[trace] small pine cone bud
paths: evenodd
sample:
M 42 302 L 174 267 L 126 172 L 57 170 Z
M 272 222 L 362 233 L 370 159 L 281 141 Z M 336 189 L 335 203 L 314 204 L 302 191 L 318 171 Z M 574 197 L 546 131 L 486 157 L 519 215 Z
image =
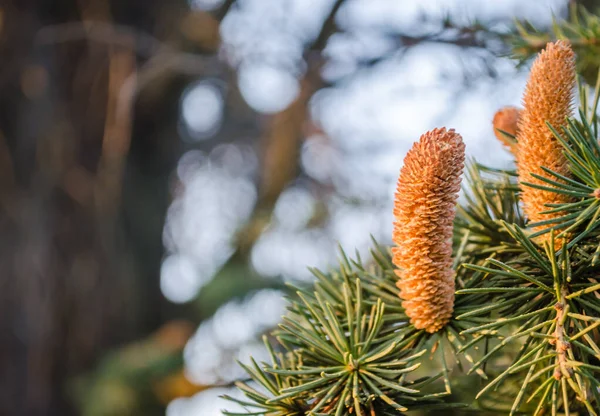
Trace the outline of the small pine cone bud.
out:
M 395 271 L 399 278 L 397 284 L 404 309 L 414 327 L 432 333 L 442 328 L 450 319 L 453 312 L 455 287 L 451 240 L 456 206 L 465 156 L 465 146 L 460 135 L 453 130 L 442 128 L 433 130 L 422 135 L 407 154 L 398 180 L 394 208 L 395 217 L 393 239 L 396 245 L 392 250 L 394 264 L 399 268 Z
M 523 99 L 524 106 L 519 118 L 517 133 L 518 146 L 517 161 L 519 181 L 548 186 L 548 184 L 532 176 L 532 173 L 557 181 L 557 178 L 544 172 L 541 167 L 545 167 L 567 177 L 572 176 L 561 145 L 555 138 L 545 122 L 550 123 L 557 131 L 561 131 L 561 127 L 566 125 L 566 118 L 572 115 L 573 92 L 575 85 L 575 70 L 574 53 L 568 43 L 560 40 L 554 43 L 548 43 L 545 50 L 540 53 L 533 64 Z M 528 221 L 536 222 L 559 217 L 565 213 L 540 214 L 552 208 L 546 204 L 563 204 L 572 201 L 569 196 L 526 186 L 522 186 L 521 196 Z M 557 250 L 562 244 L 562 240 L 556 240 Z M 550 237 L 550 233 L 544 235 L 545 240 Z
M 495 113 L 493 120 L 493 127 L 496 138 L 514 155 L 516 155 L 517 149 L 517 140 L 509 137 L 502 132 L 505 132 L 515 137 L 516 138 L 518 121 L 520 115 L 520 111 L 518 108 L 509 106 L 501 109 Z

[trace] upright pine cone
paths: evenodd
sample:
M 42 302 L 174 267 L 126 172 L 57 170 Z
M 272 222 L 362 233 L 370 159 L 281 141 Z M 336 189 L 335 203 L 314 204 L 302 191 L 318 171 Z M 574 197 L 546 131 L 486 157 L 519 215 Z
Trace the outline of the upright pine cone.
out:
M 540 53 L 533 64 L 523 99 L 524 108 L 521 112 L 518 125 L 517 138 L 519 149 L 517 156 L 517 162 L 519 181 L 548 186 L 548 184 L 532 176 L 531 173 L 557 180 L 556 178 L 544 172 L 541 167 L 545 167 L 567 177 L 572 176 L 561 146 L 545 123 L 549 122 L 558 132 L 566 123 L 566 118 L 572 114 L 573 93 L 575 85 L 575 58 L 574 53 L 568 43 L 560 40 L 554 43 L 548 43 L 545 50 Z M 541 214 L 541 212 L 553 209 L 546 204 L 558 204 L 570 202 L 571 198 L 566 195 L 538 189 L 523 185 L 521 195 L 525 213 L 529 220 L 533 222 L 551 219 L 564 215 L 563 213 Z M 545 234 L 543 238 L 548 238 L 549 234 Z M 561 245 L 558 240 L 557 249 Z
M 513 136 L 517 136 L 517 126 L 521 110 L 515 107 L 507 106 L 496 112 L 493 119 L 493 127 L 496 138 L 509 150 L 516 156 L 517 144 L 516 140 L 506 136 L 503 132 L 508 133 Z
M 460 135 L 453 130 L 442 128 L 433 130 L 421 136 L 405 157 L 398 181 L 394 209 L 395 217 L 393 239 L 396 245 L 392 250 L 394 264 L 399 268 L 395 271 L 400 279 L 397 283 L 406 313 L 414 327 L 432 333 L 438 331 L 449 321 L 453 313 L 455 285 L 452 264 L 452 242 L 453 223 L 465 156 L 465 146 Z

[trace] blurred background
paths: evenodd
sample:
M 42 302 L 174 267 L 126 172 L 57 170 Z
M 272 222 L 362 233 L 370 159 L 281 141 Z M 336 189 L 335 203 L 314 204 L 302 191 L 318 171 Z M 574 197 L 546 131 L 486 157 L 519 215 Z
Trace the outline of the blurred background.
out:
M 385 245 L 391 241 L 394 184 L 405 153 L 424 131 L 440 126 L 456 128 L 464 137 L 469 155 L 499 168 L 510 165 L 512 158 L 493 137 L 491 122 L 494 112 L 503 105 L 519 105 L 527 70 L 516 68 L 504 37 L 514 30 L 515 19 L 528 20 L 541 29 L 568 14 L 568 0 L 126 0 L 1 0 L 0 15 L 0 415 L 121 416 L 134 415 L 211 416 L 236 407 L 218 397 L 223 394 L 237 395 L 231 384 L 245 375 L 236 362 L 265 356 L 259 336 L 276 326 L 285 309 L 286 282 L 301 285 L 312 280 L 308 267 L 335 267 L 339 243 L 348 253 L 368 256 L 372 236 Z

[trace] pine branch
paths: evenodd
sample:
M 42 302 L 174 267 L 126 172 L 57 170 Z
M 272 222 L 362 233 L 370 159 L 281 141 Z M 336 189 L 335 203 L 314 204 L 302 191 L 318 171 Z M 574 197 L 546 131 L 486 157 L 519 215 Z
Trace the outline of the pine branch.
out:
M 532 149 L 522 147 L 552 143 L 552 152 L 532 168 L 519 167 L 520 183 L 516 171 L 492 169 L 473 162 L 468 165 L 465 202 L 460 204 L 453 224 L 452 251 L 438 232 L 452 221 L 454 199 L 448 182 L 460 183 L 458 161 L 446 160 L 453 143 L 443 141 L 445 130 L 435 130 L 410 152 L 402 172 L 395 210 L 395 254 L 375 243 L 369 261 L 348 258 L 342 250 L 339 268 L 325 272 L 312 270 L 316 278 L 313 287 L 297 290 L 297 297 L 290 300 L 289 311 L 275 336 L 279 344 L 271 353 L 272 363 L 244 367 L 253 381 L 265 389 L 262 393 L 245 384 L 239 384 L 249 402 L 231 399 L 249 409 L 247 414 L 283 416 L 301 415 L 391 415 L 400 412 L 465 406 L 450 396 L 457 382 L 449 373 L 458 370 L 470 375 L 477 373 L 484 383 L 471 407 L 510 414 L 597 414 L 600 407 L 600 244 L 600 156 L 597 109 L 600 95 L 600 79 L 592 94 L 584 84 L 579 85 L 581 107 L 577 118 L 555 117 L 560 128 L 549 124 L 556 112 L 530 107 L 554 102 L 552 97 L 559 96 L 569 107 L 570 88 L 539 88 L 523 113 L 527 122 L 536 121 L 524 130 L 520 120 L 515 134 L 522 139 L 511 143 L 520 161 Z M 440 276 L 452 276 L 456 292 L 453 307 L 435 327 L 415 325 L 416 309 L 407 314 L 401 291 L 411 290 L 420 307 L 435 318 L 436 297 L 431 295 L 431 282 L 441 283 Z M 535 210 L 536 222 L 527 222 L 521 208 L 521 193 L 541 190 L 541 212 Z M 546 71 L 543 75 L 552 86 L 560 71 Z M 559 162 L 560 170 L 538 165 Z M 596 16 L 586 16 L 585 24 L 592 24 Z M 531 144 L 533 136 L 541 138 L 537 144 Z M 397 284 L 398 277 L 411 285 Z M 562 42 L 548 49 L 566 47 Z
M 539 30 L 529 22 L 517 22 L 516 32 L 506 37 L 506 41 L 512 45 L 512 57 L 518 60 L 520 66 L 545 47 L 548 42 L 561 39 L 569 42 L 578 56 L 578 72 L 582 74 L 588 84 L 595 85 L 600 64 L 600 19 L 596 14 L 590 13 L 584 6 L 572 4 L 568 20 L 562 21 L 554 21 L 550 32 Z

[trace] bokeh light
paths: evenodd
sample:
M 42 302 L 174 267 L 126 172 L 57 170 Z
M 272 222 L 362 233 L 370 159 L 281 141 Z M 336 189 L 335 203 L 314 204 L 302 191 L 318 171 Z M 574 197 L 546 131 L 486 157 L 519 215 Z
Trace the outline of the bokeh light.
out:
M 254 63 L 240 65 L 238 80 L 241 92 L 248 104 L 257 111 L 263 113 L 275 113 L 284 109 L 295 99 L 299 92 L 299 84 L 296 76 L 283 69 L 269 65 Z
M 216 86 L 213 82 L 207 81 L 201 81 L 191 85 L 184 93 L 181 105 L 181 115 L 187 134 L 183 137 L 189 137 L 190 140 L 203 140 L 212 137 L 219 129 L 223 120 L 224 104 L 221 89 Z
M 279 321 L 285 310 L 286 303 L 282 292 L 270 289 L 265 289 L 250 295 L 242 301 L 231 301 L 222 306 L 213 317 L 203 322 L 187 346 L 184 355 L 189 378 L 202 385 L 217 385 L 226 384 L 243 377 L 244 373 L 236 361 L 247 363 L 251 354 L 258 360 L 264 360 L 268 359 L 264 345 L 257 338 L 260 334 L 276 325 Z
M 167 253 L 178 254 L 178 257 L 168 256 L 163 262 L 161 273 L 161 283 L 164 295 L 176 303 L 190 300 L 196 296 L 201 287 L 209 281 L 234 251 L 234 238 L 237 231 L 244 223 L 251 213 L 257 196 L 255 186 L 249 178 L 256 166 L 255 156 L 248 148 L 240 148 L 234 145 L 221 145 L 214 148 L 208 156 L 197 150 L 190 151 L 181 158 L 177 171 L 180 183 L 178 196 L 168 210 L 163 239 Z M 190 289 L 187 295 L 183 294 L 184 288 Z
M 188 1 L 190 5 L 193 9 L 208 10 L 213 10 L 221 6 L 225 3 L 225 0 L 188 0 Z

